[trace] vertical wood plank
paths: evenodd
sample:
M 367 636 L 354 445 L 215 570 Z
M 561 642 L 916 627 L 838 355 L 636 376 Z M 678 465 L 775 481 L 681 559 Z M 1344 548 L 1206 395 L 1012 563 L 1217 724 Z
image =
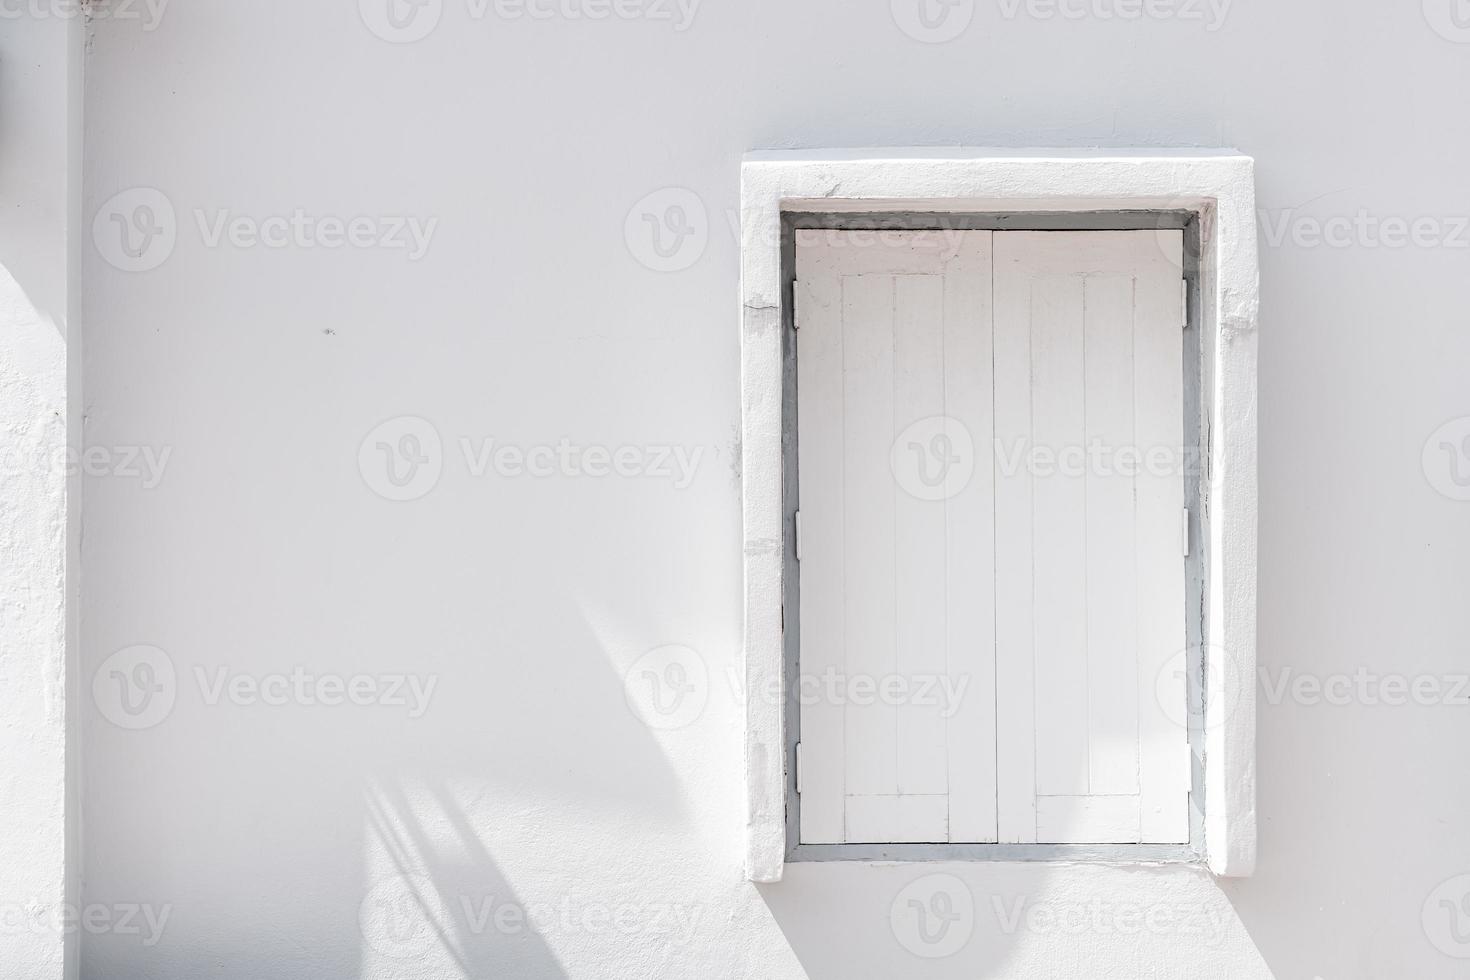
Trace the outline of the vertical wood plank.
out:
M 848 800 L 848 838 L 851 843 L 943 843 L 948 839 L 947 820 L 947 798 L 944 794 L 928 795 L 851 796 Z
M 942 433 L 931 432 L 931 421 L 944 413 L 944 280 L 936 275 L 901 275 L 894 279 L 893 370 L 893 427 L 898 443 L 889 445 L 892 477 L 898 485 L 894 501 L 895 670 L 891 689 L 887 676 L 876 677 L 880 700 L 896 693 L 897 787 L 899 794 L 947 794 L 948 788 L 946 725 L 942 705 L 934 698 L 937 682 L 946 672 L 945 505 L 925 491 L 951 467 L 958 464 Z
M 1085 324 L 1086 486 L 1086 566 L 1089 789 L 1092 795 L 1138 795 L 1137 591 L 1134 554 L 1133 403 L 1133 276 L 1126 274 L 1091 275 L 1084 279 Z M 1132 832 L 1121 840 L 1137 840 L 1136 820 Z
M 944 413 L 968 435 L 973 454 L 973 472 L 967 484 L 946 501 L 947 673 L 950 717 L 947 732 L 950 840 L 957 842 L 997 842 L 997 720 L 996 716 L 994 458 L 991 231 L 963 231 L 960 250 L 946 269 L 944 303 Z
M 802 520 L 802 552 L 800 564 L 800 692 L 821 692 L 824 677 L 843 673 L 845 636 L 843 506 L 845 463 L 843 449 L 843 345 L 841 285 L 827 248 L 798 248 L 797 277 L 802 323 L 797 335 L 798 489 Z M 800 734 L 803 758 L 800 831 L 801 843 L 839 843 L 843 841 L 845 793 L 844 717 L 841 707 L 828 698 L 806 696 L 800 707 Z
M 1184 676 L 1169 669 L 1171 662 L 1183 652 L 1185 641 L 1181 520 L 1184 480 L 1177 466 L 1146 465 L 1137 482 L 1135 548 L 1139 572 L 1138 607 L 1141 830 L 1144 843 L 1175 843 L 1187 841 L 1189 772 L 1187 730 L 1183 723 L 1187 695 Z M 1141 258 L 1136 283 L 1134 343 L 1135 359 L 1135 437 L 1145 456 L 1180 458 L 1183 439 L 1182 331 L 1179 320 L 1179 264 L 1163 259 L 1157 249 Z
M 1033 544 L 1037 793 L 1045 795 L 1079 795 L 1089 793 L 1086 600 L 1086 481 L 1070 459 L 1084 444 L 1083 371 L 1083 289 L 1079 275 L 1037 277 L 1032 283 L 1032 402 L 1034 446 L 1041 453 L 1033 480 L 1034 535 Z
M 1035 676 L 1033 632 L 1032 479 L 1022 457 L 1031 441 L 1031 279 L 1025 266 L 1024 236 L 999 232 L 993 236 L 994 272 L 994 423 L 996 472 L 994 484 L 995 584 L 995 641 L 998 745 L 997 772 L 998 837 L 1002 843 L 1031 843 L 1036 841 L 1035 796 Z
M 1037 802 L 1038 839 L 1043 842 L 1060 843 L 1136 843 L 1138 839 L 1139 815 L 1139 797 L 1135 795 L 1116 796 L 1104 795 L 1080 796 L 1039 796 Z
M 888 459 L 894 435 L 893 329 L 894 287 L 892 275 L 845 275 L 842 280 L 844 395 L 844 469 L 845 611 L 848 691 L 855 680 L 880 678 L 895 672 L 895 611 L 894 484 Z M 896 709 L 875 699 L 859 705 L 849 696 L 844 707 L 846 722 L 846 786 L 848 795 L 884 795 L 897 793 Z

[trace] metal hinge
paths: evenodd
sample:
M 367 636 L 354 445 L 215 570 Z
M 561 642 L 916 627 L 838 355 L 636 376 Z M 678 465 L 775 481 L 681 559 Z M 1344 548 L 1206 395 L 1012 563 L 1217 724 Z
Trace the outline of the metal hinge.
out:
M 796 559 L 800 562 L 802 555 L 802 531 L 801 512 L 798 510 L 794 512 L 794 546 Z
M 796 791 L 798 795 L 802 792 L 802 743 L 798 742 L 795 746 L 794 758 L 795 772 Z
M 1191 512 L 1186 507 L 1182 512 L 1181 528 L 1182 548 L 1182 552 L 1185 557 L 1189 557 L 1190 551 L 1189 517 Z
M 801 290 L 799 282 L 794 280 L 792 286 L 793 330 L 799 330 L 801 321 L 801 302 L 800 300 Z
M 1181 279 L 1181 306 L 1180 319 L 1182 328 L 1187 329 L 1189 325 L 1188 311 L 1189 307 L 1189 281 L 1186 279 Z

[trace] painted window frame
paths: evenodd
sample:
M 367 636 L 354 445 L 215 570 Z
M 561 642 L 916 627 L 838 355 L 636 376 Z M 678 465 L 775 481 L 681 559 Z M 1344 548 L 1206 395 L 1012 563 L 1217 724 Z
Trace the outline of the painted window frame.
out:
M 744 522 L 745 675 L 746 877 L 755 882 L 777 881 L 794 855 L 789 833 L 788 795 L 795 780 L 786 721 L 791 701 L 786 610 L 793 603 L 795 479 L 788 479 L 796 390 L 791 378 L 793 250 L 782 246 L 790 229 L 816 215 L 894 215 L 967 216 L 995 227 L 1035 227 L 1053 217 L 1065 227 L 1115 226 L 1118 221 L 1181 220 L 1197 230 L 1198 246 L 1188 312 L 1198 334 L 1201 467 L 1200 655 L 1190 677 L 1204 710 L 1192 748 L 1204 804 L 1195 841 L 1174 859 L 1202 860 L 1217 876 L 1249 876 L 1255 864 L 1256 371 L 1258 280 L 1252 159 L 1230 150 L 1035 150 L 875 149 L 760 152 L 746 155 L 741 170 L 742 505 Z M 857 859 L 1023 859 L 1120 860 L 1117 852 L 1066 844 L 1022 853 L 989 844 L 962 851 L 941 853 L 885 851 L 847 852 Z M 1125 860 L 1159 860 L 1141 849 Z

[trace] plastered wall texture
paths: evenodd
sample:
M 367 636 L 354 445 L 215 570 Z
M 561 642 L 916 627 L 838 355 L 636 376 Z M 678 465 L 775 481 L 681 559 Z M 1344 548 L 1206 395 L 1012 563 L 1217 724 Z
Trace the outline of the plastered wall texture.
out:
M 77 423 L 68 398 L 80 403 L 78 333 L 74 328 L 76 244 L 69 227 L 78 181 L 81 33 L 76 20 L 8 16 L 0 30 L 0 290 L 0 974 L 19 978 L 76 976 L 78 936 L 64 927 L 68 910 L 78 907 L 76 767 L 67 756 L 78 748 L 69 731 L 76 723 L 75 673 L 77 541 L 76 479 L 66 454 Z

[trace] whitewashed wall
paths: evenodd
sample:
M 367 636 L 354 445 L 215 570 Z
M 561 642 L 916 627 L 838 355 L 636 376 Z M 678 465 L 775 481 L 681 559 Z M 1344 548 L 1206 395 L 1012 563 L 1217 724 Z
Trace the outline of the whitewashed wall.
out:
M 77 976 L 77 814 L 74 729 L 77 721 L 76 675 L 78 536 L 77 478 L 68 476 L 67 442 L 80 430 L 80 332 L 77 328 L 77 247 L 70 227 L 80 189 L 81 25 L 78 17 L 19 16 L 0 8 L 0 975 L 20 978 Z
M 84 512 L 82 905 L 103 910 L 80 934 L 82 977 L 1015 977 L 1361 978 L 1462 976 L 1470 958 L 1470 781 L 1463 776 L 1467 658 L 1463 598 L 1470 583 L 1470 274 L 1470 134 L 1459 122 L 1470 71 L 1470 34 L 1451 18 L 1452 5 L 1157 1 L 1134 16 L 1124 0 L 959 0 L 922 20 L 916 3 L 621 0 L 617 6 L 433 0 L 391 22 L 385 1 L 177 0 L 95 18 L 87 70 L 84 228 L 100 215 L 83 267 L 89 446 Z M 803 866 L 759 889 L 742 881 L 738 446 L 737 174 L 747 148 L 913 144 L 1236 147 L 1256 157 L 1262 225 L 1260 863 L 1255 878 L 1221 884 L 1193 871 L 1057 866 Z M 954 900 L 947 932 L 914 914 L 941 890 Z

